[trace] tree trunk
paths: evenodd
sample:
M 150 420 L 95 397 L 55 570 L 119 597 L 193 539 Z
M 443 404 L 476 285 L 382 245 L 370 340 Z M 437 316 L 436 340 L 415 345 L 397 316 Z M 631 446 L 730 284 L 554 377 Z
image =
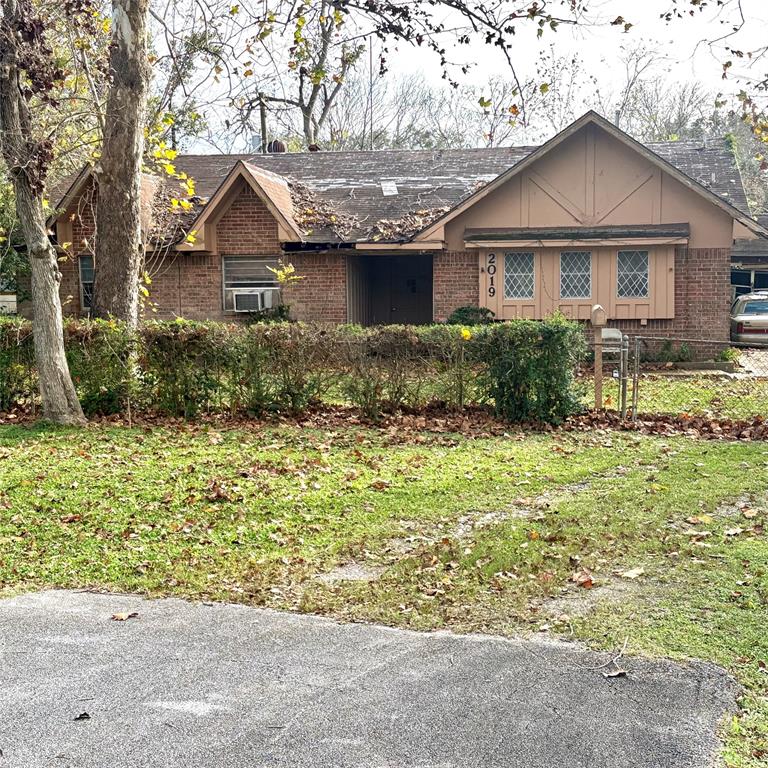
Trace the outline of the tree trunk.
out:
M 110 74 L 112 78 L 107 100 L 101 157 L 96 169 L 97 191 L 94 291 L 92 313 L 99 317 L 111 316 L 135 327 L 138 322 L 140 276 L 144 260 L 144 246 L 141 224 L 141 188 L 145 114 L 149 75 L 147 52 L 147 30 L 148 0 L 113 0 L 112 37 L 110 60 Z
M 21 31 L 29 28 L 31 7 L 24 8 L 15 0 L 2 0 L 2 18 L 0 22 L 0 146 L 13 183 L 16 210 L 26 244 L 31 268 L 31 276 L 34 348 L 44 417 L 53 422 L 64 424 L 79 424 L 85 421 L 71 378 L 65 354 L 59 286 L 61 278 L 56 253 L 49 239 L 42 203 L 45 177 L 51 150 L 49 141 L 36 142 L 32 133 L 32 123 L 27 97 L 29 88 L 21 70 L 24 59 L 30 60 L 30 52 L 26 51 L 23 59 L 20 47 L 26 39 Z M 31 53 L 41 53 L 38 48 Z

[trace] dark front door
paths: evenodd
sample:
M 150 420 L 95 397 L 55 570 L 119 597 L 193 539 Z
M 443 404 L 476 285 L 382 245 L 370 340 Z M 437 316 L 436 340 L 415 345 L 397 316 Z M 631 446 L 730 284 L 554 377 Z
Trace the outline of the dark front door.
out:
M 371 312 L 369 318 L 370 324 L 429 324 L 433 318 L 432 295 L 432 257 L 428 255 L 415 254 L 413 255 L 381 256 L 367 257 Z

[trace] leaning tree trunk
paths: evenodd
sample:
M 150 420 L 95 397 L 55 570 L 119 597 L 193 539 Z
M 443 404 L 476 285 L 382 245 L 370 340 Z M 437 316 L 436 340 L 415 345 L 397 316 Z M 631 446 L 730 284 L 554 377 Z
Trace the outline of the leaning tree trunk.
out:
M 144 246 L 141 227 L 141 184 L 144 141 L 144 121 L 149 75 L 147 44 L 147 30 L 148 0 L 113 0 L 112 35 L 110 58 L 110 85 L 105 114 L 102 153 L 96 169 L 98 189 L 96 215 L 94 288 L 92 313 L 100 318 L 110 316 L 134 326 L 138 323 L 139 299 L 139 283 L 144 255 Z
M 31 81 L 34 87 L 42 83 L 48 70 L 43 66 L 46 50 L 42 36 L 35 26 L 31 4 L 8 0 L 2 0 L 0 23 L 0 147 L 12 180 L 17 214 L 27 247 L 31 273 L 34 348 L 44 417 L 56 423 L 77 424 L 85 421 L 71 378 L 65 354 L 59 286 L 61 277 L 58 267 L 56 252 L 49 239 L 42 205 L 46 170 L 51 156 L 51 141 L 36 142 L 32 134 L 32 122 L 27 98 Z

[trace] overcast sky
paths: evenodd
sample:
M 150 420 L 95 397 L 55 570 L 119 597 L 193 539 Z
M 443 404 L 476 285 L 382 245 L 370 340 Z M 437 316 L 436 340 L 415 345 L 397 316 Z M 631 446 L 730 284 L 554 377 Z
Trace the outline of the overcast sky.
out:
M 536 39 L 534 26 L 520 25 L 513 57 L 522 77 L 534 74 L 534 64 L 542 45 L 555 43 L 558 56 L 577 52 L 583 60 L 587 74 L 596 76 L 602 86 L 608 87 L 620 81 L 622 72 L 616 64 L 620 59 L 623 46 L 645 45 L 662 53 L 671 78 L 677 80 L 699 80 L 714 92 L 734 92 L 739 89 L 735 82 L 722 80 L 722 62 L 726 56 L 721 47 L 716 51 L 702 41 L 714 40 L 729 31 L 731 25 L 720 23 L 734 16 L 716 8 L 698 14 L 694 17 L 667 23 L 659 17 L 671 7 L 671 0 L 594 0 L 590 5 L 590 24 L 574 27 L 563 25 L 554 33 L 546 33 L 540 41 Z M 768 43 L 768 0 L 742 0 L 742 6 L 750 23 L 736 36 L 727 41 L 733 47 L 748 50 Z M 483 82 L 489 75 L 502 73 L 507 66 L 500 52 L 478 43 L 471 47 L 458 47 L 453 50 L 453 58 L 474 63 L 473 72 L 466 77 L 469 82 Z M 422 51 L 401 45 L 396 54 L 390 54 L 391 71 L 398 73 L 422 71 L 429 80 L 440 83 L 441 71 L 438 62 Z M 620 15 L 635 25 L 628 33 L 606 23 Z

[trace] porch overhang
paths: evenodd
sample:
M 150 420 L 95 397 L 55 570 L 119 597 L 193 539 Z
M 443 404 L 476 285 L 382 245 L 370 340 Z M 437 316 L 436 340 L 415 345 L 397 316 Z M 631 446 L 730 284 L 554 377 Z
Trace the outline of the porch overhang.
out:
M 624 226 L 618 225 L 595 227 L 543 227 L 466 229 L 464 233 L 464 243 L 467 248 L 539 247 L 594 246 L 668 245 L 687 244 L 690 237 L 690 227 L 687 223 L 675 224 Z
M 444 242 L 441 240 L 431 240 L 433 241 L 403 242 L 355 242 L 355 249 L 363 251 L 427 251 L 440 250 L 444 248 Z

